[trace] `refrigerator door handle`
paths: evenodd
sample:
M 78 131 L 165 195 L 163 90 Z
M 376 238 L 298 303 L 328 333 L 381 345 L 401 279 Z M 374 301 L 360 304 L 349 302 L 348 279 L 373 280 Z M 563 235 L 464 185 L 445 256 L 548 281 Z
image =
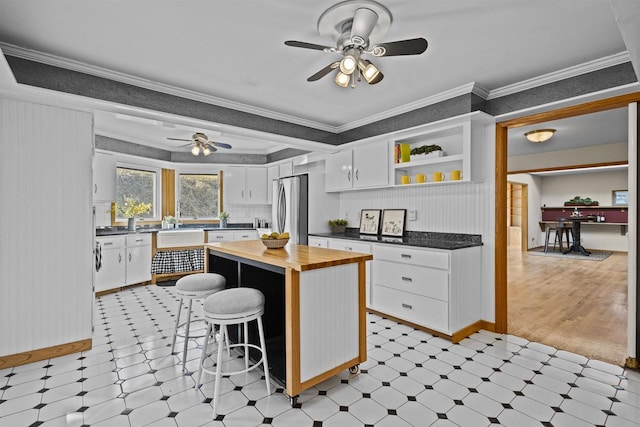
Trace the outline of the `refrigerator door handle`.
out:
M 278 198 L 278 207 L 277 222 L 278 232 L 283 234 L 287 215 L 286 206 L 286 196 L 284 186 L 281 182 L 279 187 Z

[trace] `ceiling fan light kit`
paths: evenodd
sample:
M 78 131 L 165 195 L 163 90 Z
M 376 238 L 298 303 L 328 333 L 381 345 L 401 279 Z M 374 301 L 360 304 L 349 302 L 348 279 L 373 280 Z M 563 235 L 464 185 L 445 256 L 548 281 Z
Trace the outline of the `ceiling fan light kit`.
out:
M 169 140 L 190 142 L 183 146 L 191 146 L 191 152 L 194 156 L 198 156 L 201 151 L 204 156 L 208 156 L 213 152 L 217 151 L 217 147 L 228 149 L 233 148 L 230 144 L 219 142 L 210 141 L 206 134 L 199 132 L 197 132 L 192 135 L 191 139 L 167 138 Z
M 540 129 L 538 130 L 533 130 L 525 133 L 524 135 L 530 142 L 539 143 L 544 142 L 548 140 L 553 136 L 557 129 Z
M 325 46 L 293 40 L 285 41 L 285 45 L 293 47 L 320 50 L 329 53 L 339 53 L 344 56 L 341 60 L 332 63 L 308 78 L 307 81 L 316 81 L 338 68 L 334 81 L 339 87 L 348 87 L 351 81 L 351 87 L 355 88 L 356 73 L 363 78 L 369 84 L 376 84 L 382 80 L 383 75 L 377 67 L 369 61 L 360 57 L 365 54 L 369 54 L 375 57 L 379 57 L 422 54 L 428 47 L 427 41 L 423 38 L 410 39 L 371 45 L 370 37 L 375 40 L 385 35 L 392 22 L 392 15 L 388 9 L 375 1 L 367 0 L 349 0 L 337 4 L 326 10 L 320 17 L 317 24 L 318 32 L 321 36 L 327 36 L 336 40 L 336 47 Z M 357 80 L 362 81 L 359 76 Z

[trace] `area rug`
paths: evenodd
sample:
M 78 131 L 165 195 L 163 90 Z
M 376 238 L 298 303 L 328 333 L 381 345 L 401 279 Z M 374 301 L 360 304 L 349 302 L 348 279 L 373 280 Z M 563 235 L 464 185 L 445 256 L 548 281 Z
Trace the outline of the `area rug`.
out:
M 579 253 L 573 252 L 565 254 L 557 250 L 549 250 L 546 254 L 543 248 L 535 248 L 526 252 L 530 255 L 552 257 L 562 258 L 569 259 L 575 259 L 595 261 L 602 261 L 609 257 L 613 253 L 609 251 L 603 251 L 591 250 L 591 255 L 587 256 Z

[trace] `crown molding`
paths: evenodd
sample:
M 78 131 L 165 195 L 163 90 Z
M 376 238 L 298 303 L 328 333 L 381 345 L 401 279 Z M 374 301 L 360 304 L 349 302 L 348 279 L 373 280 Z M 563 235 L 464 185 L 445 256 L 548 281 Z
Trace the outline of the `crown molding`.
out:
M 69 70 L 91 75 L 155 91 L 227 108 L 312 128 L 335 133 L 335 127 L 314 121 L 292 116 L 221 98 L 153 81 L 73 60 L 0 42 L 0 50 L 8 55 Z
M 526 80 L 489 91 L 488 96 L 485 98 L 488 100 L 502 97 L 534 88 L 591 72 L 622 64 L 630 61 L 630 57 L 629 52 L 625 51 L 619 53 L 598 59 L 573 66 Z

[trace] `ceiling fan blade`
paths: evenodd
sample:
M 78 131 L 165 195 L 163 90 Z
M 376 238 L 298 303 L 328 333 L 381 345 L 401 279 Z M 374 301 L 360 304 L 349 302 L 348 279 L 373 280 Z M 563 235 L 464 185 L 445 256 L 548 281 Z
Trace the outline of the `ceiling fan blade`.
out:
M 422 53 L 427 49 L 428 45 L 427 41 L 423 38 L 416 38 L 414 39 L 410 39 L 392 42 L 377 44 L 371 48 L 371 52 L 375 57 L 389 56 L 412 55 L 417 55 Z
M 213 144 L 217 147 L 229 149 L 233 148 L 232 147 L 230 144 L 219 142 L 213 142 Z
M 191 141 L 191 139 L 187 139 L 173 138 L 167 138 L 168 140 L 181 141 Z
M 312 81 L 316 81 L 328 74 L 339 66 L 340 63 L 341 62 L 337 61 L 330 64 L 308 78 L 307 81 L 311 82 Z
M 189 143 L 187 144 L 181 145 L 178 147 L 184 147 L 193 145 L 193 143 Z
M 378 14 L 374 11 L 368 8 L 363 7 L 355 10 L 351 30 L 351 41 L 357 45 L 362 46 L 366 46 L 368 43 L 369 37 L 378 20 Z
M 287 46 L 302 48 L 320 50 L 325 51 L 335 51 L 335 48 L 305 42 L 289 40 L 284 42 Z

